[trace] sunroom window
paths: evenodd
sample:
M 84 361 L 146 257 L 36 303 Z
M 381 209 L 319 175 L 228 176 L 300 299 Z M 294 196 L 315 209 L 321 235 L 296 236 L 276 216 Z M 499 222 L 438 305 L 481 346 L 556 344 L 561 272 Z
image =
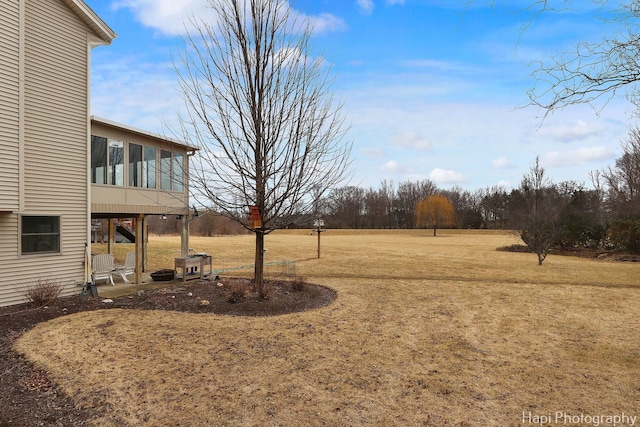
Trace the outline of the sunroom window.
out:
M 184 163 L 184 157 L 182 154 L 163 150 L 161 150 L 161 189 L 173 191 L 183 191 Z
M 107 184 L 119 186 L 124 186 L 124 142 L 119 140 L 110 140 L 108 141 L 109 149 L 109 180 Z
M 91 171 L 92 183 L 97 184 L 104 184 L 120 186 L 124 186 L 125 183 L 124 178 L 125 159 L 124 152 L 124 142 L 119 140 L 109 139 L 103 137 L 92 135 L 91 142 Z
M 92 135 L 91 142 L 91 167 L 92 183 L 99 184 L 106 184 L 107 174 L 107 138 Z
M 184 191 L 185 161 L 184 154 L 167 150 L 160 150 L 155 147 L 92 135 L 91 142 L 91 183 L 98 184 L 154 189 L 159 188 L 163 190 L 180 192 Z
M 156 149 L 153 147 L 148 147 L 144 146 L 144 155 L 143 178 L 143 187 L 148 188 L 156 188 Z
M 153 147 L 148 147 L 137 144 L 129 143 L 129 156 L 128 160 L 129 164 L 129 187 L 156 188 L 156 149 Z
M 142 146 L 137 144 L 129 143 L 129 187 L 141 187 L 143 174 L 142 167 Z

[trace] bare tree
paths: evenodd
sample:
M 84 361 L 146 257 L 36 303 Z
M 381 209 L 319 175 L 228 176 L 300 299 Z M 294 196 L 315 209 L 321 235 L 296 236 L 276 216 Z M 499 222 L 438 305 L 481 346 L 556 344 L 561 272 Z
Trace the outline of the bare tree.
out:
M 640 129 L 634 127 L 630 129 L 628 138 L 621 143 L 623 153 L 615 162 L 615 168 L 608 167 L 601 175 L 604 179 L 608 189 L 608 202 L 619 212 L 625 212 L 628 214 L 636 214 L 640 213 Z
M 465 190 L 458 186 L 455 186 L 448 190 L 440 190 L 438 194 L 445 196 L 450 201 L 453 206 L 455 211 L 456 221 L 458 228 L 481 228 L 483 220 L 480 208 L 480 201 L 476 194 L 468 190 Z
M 614 31 L 608 32 L 611 36 L 604 35 L 601 39 L 592 42 L 586 40 L 578 44 L 573 51 L 561 53 L 547 61 L 538 61 L 533 74 L 537 84 L 529 92 L 531 103 L 549 112 L 569 105 L 586 103 L 595 107 L 594 102 L 602 99 L 604 103 L 598 110 L 621 91 L 640 109 L 639 89 L 637 85 L 640 81 L 640 36 L 637 29 L 637 19 L 640 15 L 640 0 L 622 0 L 618 2 L 610 2 L 602 0 L 592 0 L 594 7 L 594 14 Z M 554 2 L 547 0 L 532 0 L 530 6 L 539 13 L 554 11 L 554 5 L 565 11 L 573 5 L 569 0 Z M 584 7 L 585 3 L 577 3 Z
M 351 228 L 355 229 L 362 228 L 362 223 L 364 211 L 365 196 L 365 192 L 362 188 L 355 186 L 346 186 L 332 190 L 329 196 L 329 207 L 332 217 L 332 226 L 339 228 Z
M 480 199 L 480 205 L 481 215 L 483 219 L 484 227 L 491 229 L 501 229 L 507 227 L 509 218 L 507 214 L 507 205 L 509 196 L 504 186 L 494 186 L 494 187 L 477 190 L 477 198 Z
M 373 188 L 369 188 L 364 195 L 364 208 L 366 220 L 365 224 L 366 228 L 391 228 L 392 224 L 390 212 L 391 212 L 391 199 L 385 190 L 383 181 L 382 188 L 377 190 Z
M 314 195 L 323 194 L 348 176 L 351 144 L 344 142 L 346 130 L 341 106 L 334 103 L 328 66 L 322 58 L 313 54 L 310 45 L 312 24 L 291 9 L 287 0 L 207 0 L 216 18 L 215 22 L 192 18 L 192 28 L 184 39 L 186 48 L 175 65 L 188 112 L 181 119 L 183 138 L 199 146 L 198 158 L 193 162 L 192 177 L 196 198 L 204 198 L 218 211 L 240 223 L 255 233 L 255 258 L 254 289 L 263 293 L 264 235 L 287 224 L 292 217 L 313 209 Z M 252 222 L 246 221 L 250 208 L 259 216 Z
M 540 166 L 538 157 L 528 174 L 523 177 L 520 187 L 512 192 L 511 199 L 511 213 L 519 230 L 522 239 L 532 251 L 538 255 L 538 265 L 542 264 L 551 248 L 552 244 L 561 231 L 560 216 L 565 203 L 557 187 L 546 177 L 544 168 Z

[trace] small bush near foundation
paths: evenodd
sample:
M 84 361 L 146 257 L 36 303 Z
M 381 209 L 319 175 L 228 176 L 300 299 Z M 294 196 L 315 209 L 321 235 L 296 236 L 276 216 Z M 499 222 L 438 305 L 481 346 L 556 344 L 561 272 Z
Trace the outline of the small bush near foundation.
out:
M 61 284 L 57 281 L 49 279 L 44 280 L 40 279 L 34 284 L 24 285 L 22 292 L 25 298 L 26 299 L 37 307 L 42 307 L 51 303 L 57 300 L 61 293 L 63 288 Z

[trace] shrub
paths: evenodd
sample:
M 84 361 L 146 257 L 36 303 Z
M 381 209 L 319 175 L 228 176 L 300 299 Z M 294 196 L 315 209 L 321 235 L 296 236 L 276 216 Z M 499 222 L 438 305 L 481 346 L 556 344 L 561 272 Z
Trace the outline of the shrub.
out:
M 26 299 L 37 307 L 42 307 L 51 303 L 57 300 L 61 293 L 63 288 L 61 284 L 57 281 L 50 279 L 42 280 L 44 279 L 38 279 L 38 281 L 34 284 L 24 286 L 22 292 Z
M 569 215 L 563 218 L 561 225 L 561 230 L 558 236 L 554 240 L 553 244 L 559 246 L 576 248 L 580 247 L 593 248 L 598 248 L 604 239 L 605 231 L 605 226 L 594 221 L 590 221 L 580 216 L 575 215 L 571 216 Z
M 303 277 L 297 276 L 299 277 L 295 277 L 291 284 L 292 284 L 292 290 L 295 291 L 300 292 L 304 290 L 305 282 L 305 278 Z
M 614 222 L 609 231 L 609 242 L 615 247 L 624 249 L 632 253 L 640 253 L 640 220 L 632 220 L 620 221 L 621 220 Z
M 252 286 L 248 283 L 228 283 L 221 287 L 220 290 L 224 298 L 227 302 L 234 303 L 240 302 L 250 297 L 252 292 Z
M 531 253 L 531 250 L 528 246 L 519 244 L 511 244 L 513 245 L 499 247 L 495 250 L 499 251 L 512 252 Z
M 275 292 L 274 288 L 271 284 L 265 283 L 264 282 L 263 287 L 263 288 L 259 295 L 260 299 L 267 301 L 272 300 L 275 294 Z

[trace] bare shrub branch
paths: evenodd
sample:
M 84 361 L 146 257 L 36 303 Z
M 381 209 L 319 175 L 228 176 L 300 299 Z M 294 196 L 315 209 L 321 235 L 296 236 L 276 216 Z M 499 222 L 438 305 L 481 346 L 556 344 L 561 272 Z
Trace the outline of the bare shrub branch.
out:
M 536 82 L 534 87 L 528 91 L 530 103 L 544 110 L 546 115 L 557 109 L 576 104 L 589 104 L 599 113 L 612 98 L 620 94 L 626 95 L 636 106 L 640 107 L 638 87 L 640 80 L 640 36 L 637 32 L 640 4 L 639 0 L 625 0 L 612 7 L 610 2 L 599 0 L 592 0 L 595 16 L 612 31 L 597 41 L 582 40 L 573 50 L 558 54 L 547 61 L 538 61 L 531 64 L 535 68 L 532 74 Z M 571 10 L 572 2 L 566 0 L 554 2 L 541 0 L 531 2 L 541 12 L 556 12 L 561 7 L 565 10 Z
M 50 279 L 38 279 L 38 281 L 34 284 L 23 285 L 21 292 L 27 301 L 32 303 L 37 307 L 41 307 L 50 304 L 58 299 L 64 287 L 57 281 Z

